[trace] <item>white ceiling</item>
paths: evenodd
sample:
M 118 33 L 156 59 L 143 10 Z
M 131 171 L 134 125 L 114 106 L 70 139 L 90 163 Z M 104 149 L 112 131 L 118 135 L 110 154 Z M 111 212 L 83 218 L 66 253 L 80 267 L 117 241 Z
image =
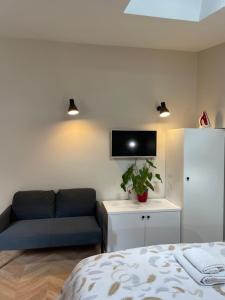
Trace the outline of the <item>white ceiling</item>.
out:
M 192 22 L 163 19 L 125 14 L 123 13 L 129 2 L 128 0 L 0 0 L 0 37 L 23 38 L 40 39 L 44 40 L 70 42 L 105 45 L 126 46 L 134 47 L 198 51 L 225 42 L 225 9 L 221 10 L 198 23 Z

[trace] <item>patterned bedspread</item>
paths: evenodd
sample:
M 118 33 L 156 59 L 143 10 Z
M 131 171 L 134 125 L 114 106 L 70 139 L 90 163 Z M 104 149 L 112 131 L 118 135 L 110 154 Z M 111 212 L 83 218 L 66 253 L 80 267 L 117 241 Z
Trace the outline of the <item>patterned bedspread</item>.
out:
M 225 257 L 225 243 L 211 243 L 209 244 L 196 244 L 162 245 L 131 249 L 112 253 L 107 253 L 87 258 L 81 261 L 75 268 L 65 284 L 61 294 L 59 300 L 134 300 L 191 300 L 225 300 L 225 285 L 210 287 L 204 287 L 199 285 L 194 281 L 189 276 L 176 261 L 173 255 L 174 251 L 179 248 L 183 249 L 193 247 L 203 247 L 207 246 L 214 247 Z

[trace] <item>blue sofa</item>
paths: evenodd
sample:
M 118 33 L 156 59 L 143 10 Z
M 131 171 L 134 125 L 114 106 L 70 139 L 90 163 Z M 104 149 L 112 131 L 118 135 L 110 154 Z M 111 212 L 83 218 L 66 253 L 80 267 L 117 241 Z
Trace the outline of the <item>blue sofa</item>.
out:
M 99 203 L 96 199 L 96 193 L 94 189 L 76 189 L 60 190 L 56 193 L 53 191 L 25 191 L 17 192 L 14 196 L 12 204 L 0 216 L 0 250 L 20 250 L 40 248 L 69 246 L 102 244 L 101 211 Z

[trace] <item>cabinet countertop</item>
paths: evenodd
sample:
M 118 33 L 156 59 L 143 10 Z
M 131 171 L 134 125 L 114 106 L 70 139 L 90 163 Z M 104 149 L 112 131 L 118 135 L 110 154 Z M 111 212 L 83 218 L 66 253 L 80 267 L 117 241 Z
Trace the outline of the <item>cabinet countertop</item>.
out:
M 136 200 L 113 200 L 103 201 L 103 204 L 108 214 L 114 214 L 133 213 L 137 213 L 156 212 L 177 211 L 181 211 L 181 208 L 172 203 L 166 199 L 148 199 L 148 201 L 144 203 L 141 203 Z

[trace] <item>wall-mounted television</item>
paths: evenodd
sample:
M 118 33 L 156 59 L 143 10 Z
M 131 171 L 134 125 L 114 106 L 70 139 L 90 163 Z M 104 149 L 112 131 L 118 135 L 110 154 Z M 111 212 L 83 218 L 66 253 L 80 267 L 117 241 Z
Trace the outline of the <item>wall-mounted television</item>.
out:
M 111 130 L 111 158 L 144 158 L 153 157 L 157 155 L 157 131 L 135 130 Z

